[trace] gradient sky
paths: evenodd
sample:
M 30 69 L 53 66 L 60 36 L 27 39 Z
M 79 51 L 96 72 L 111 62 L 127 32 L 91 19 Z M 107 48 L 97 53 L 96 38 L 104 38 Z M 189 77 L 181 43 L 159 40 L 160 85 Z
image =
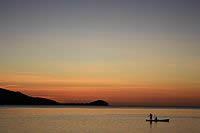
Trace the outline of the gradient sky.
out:
M 30 95 L 49 98 L 63 102 L 86 102 L 98 99 L 103 99 L 113 104 L 138 104 L 171 105 L 200 105 L 200 0 L 1 0 L 0 7 L 0 87 L 23 92 Z

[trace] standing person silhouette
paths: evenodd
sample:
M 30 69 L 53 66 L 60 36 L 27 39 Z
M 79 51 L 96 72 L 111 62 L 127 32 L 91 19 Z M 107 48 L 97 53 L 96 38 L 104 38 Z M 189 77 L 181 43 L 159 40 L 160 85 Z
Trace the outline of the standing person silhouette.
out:
M 149 118 L 150 116 L 150 120 L 152 120 L 153 115 L 150 113 Z

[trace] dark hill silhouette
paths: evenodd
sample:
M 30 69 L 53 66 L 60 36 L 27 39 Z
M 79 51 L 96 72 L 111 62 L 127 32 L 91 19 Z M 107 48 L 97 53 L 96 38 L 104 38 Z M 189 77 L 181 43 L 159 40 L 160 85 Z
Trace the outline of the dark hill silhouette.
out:
M 16 92 L 1 88 L 0 89 L 0 105 L 79 105 L 96 106 L 106 106 L 110 105 L 106 102 L 102 100 L 98 100 L 90 103 L 60 103 L 53 100 L 47 99 L 46 98 L 32 97 L 24 94 L 20 92 Z
M 0 104 L 3 105 L 58 105 L 59 103 L 55 101 L 44 98 L 34 97 L 29 96 L 24 94 L 20 92 L 16 92 L 0 88 Z
M 106 102 L 102 100 L 99 100 L 89 103 L 89 105 L 100 105 L 106 106 L 110 105 Z
M 96 100 L 98 101 L 94 101 L 89 103 L 62 103 L 62 105 L 71 105 L 69 106 L 73 105 L 77 105 L 82 106 L 80 105 L 93 106 L 109 106 L 109 103 L 105 102 L 107 101 L 100 100 Z

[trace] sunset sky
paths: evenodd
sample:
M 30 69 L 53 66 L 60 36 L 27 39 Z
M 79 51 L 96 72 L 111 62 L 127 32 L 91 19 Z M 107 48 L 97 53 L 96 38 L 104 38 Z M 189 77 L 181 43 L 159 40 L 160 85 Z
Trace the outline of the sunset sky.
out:
M 159 105 L 185 105 L 200 106 L 200 0 L 0 0 L 0 87 L 16 91 L 20 91 L 28 95 L 48 98 L 63 102 L 86 102 L 101 99 L 105 100 L 112 104 L 129 105 L 136 104 Z

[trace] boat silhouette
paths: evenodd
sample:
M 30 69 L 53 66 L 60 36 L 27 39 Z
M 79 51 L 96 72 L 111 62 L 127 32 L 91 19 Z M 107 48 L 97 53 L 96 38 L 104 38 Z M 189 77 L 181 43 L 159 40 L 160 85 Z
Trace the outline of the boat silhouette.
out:
M 146 119 L 147 122 L 169 122 L 169 119 L 160 119 L 154 120 Z

